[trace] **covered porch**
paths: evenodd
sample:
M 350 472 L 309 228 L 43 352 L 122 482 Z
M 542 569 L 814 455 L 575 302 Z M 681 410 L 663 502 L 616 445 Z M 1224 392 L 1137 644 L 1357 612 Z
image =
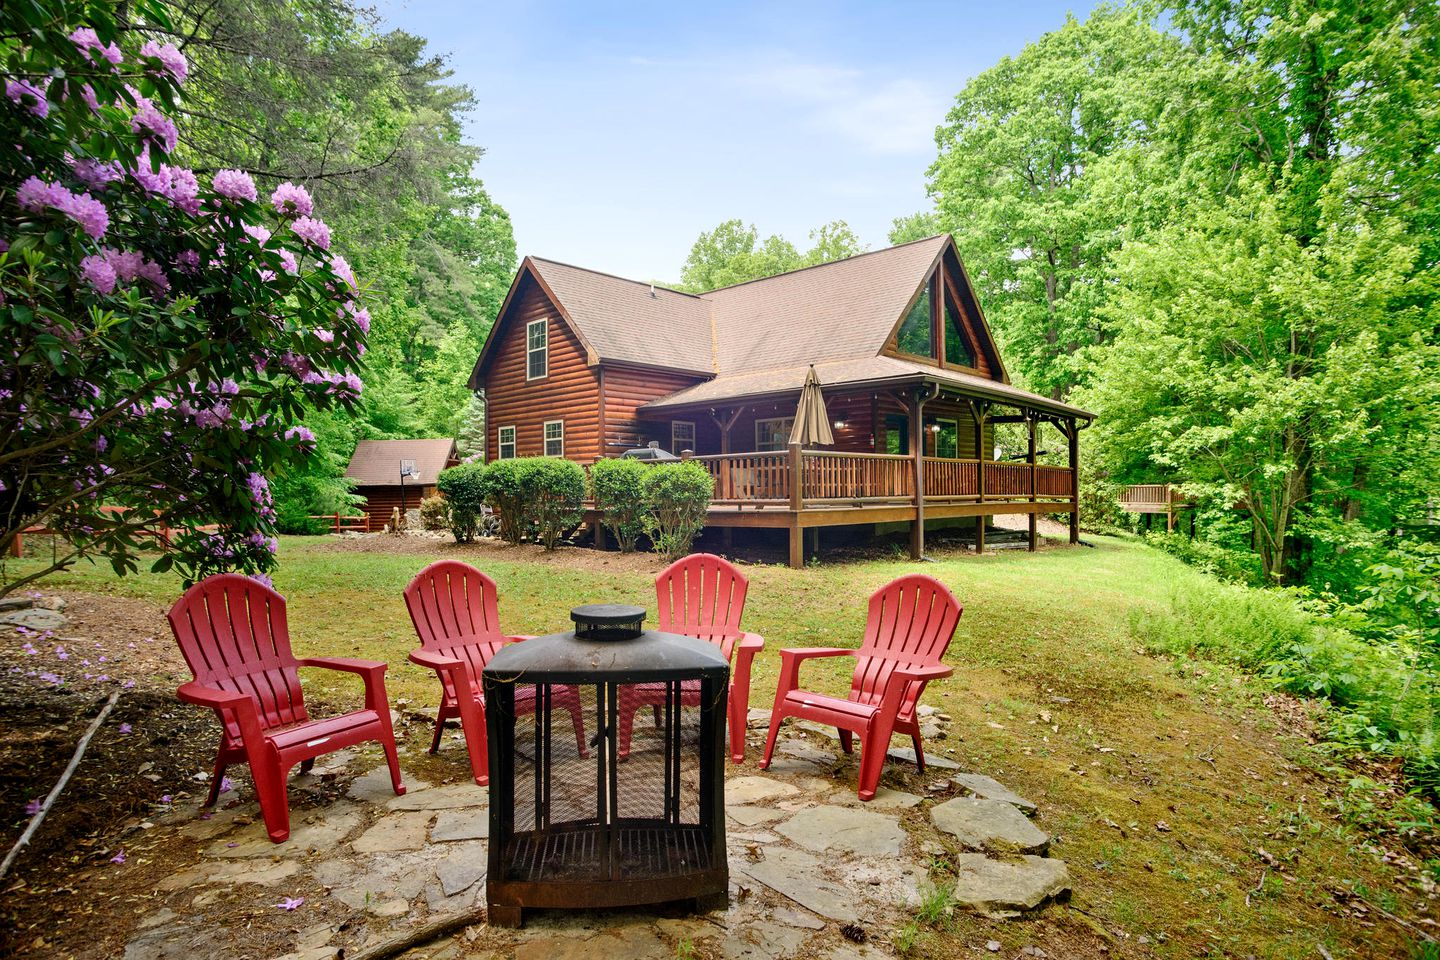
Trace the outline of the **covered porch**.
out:
M 976 551 L 985 550 L 985 517 L 1015 513 L 1029 517 L 1027 547 L 1037 549 L 1039 514 L 1068 514 L 1070 542 L 1078 542 L 1079 432 L 1091 417 L 1087 412 L 998 383 L 945 370 L 920 370 L 879 382 L 831 382 L 823 387 L 835 443 L 821 448 L 788 443 L 799 390 L 736 397 L 704 404 L 655 404 L 643 410 L 648 433 L 705 466 L 716 483 L 707 525 L 727 532 L 735 528 L 788 529 L 789 565 L 803 566 L 807 531 L 843 525 L 908 523 L 911 557 L 924 556 L 926 521 L 974 517 Z M 1008 426 L 998 446 L 996 427 Z

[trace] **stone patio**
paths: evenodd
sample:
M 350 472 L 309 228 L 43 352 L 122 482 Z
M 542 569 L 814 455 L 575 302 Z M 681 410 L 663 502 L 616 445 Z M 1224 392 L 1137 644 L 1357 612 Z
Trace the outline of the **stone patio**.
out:
M 731 889 L 728 909 L 694 917 L 679 909 L 528 914 L 524 930 L 503 930 L 480 924 L 400 955 L 413 960 L 467 957 L 524 960 L 704 957 L 763 960 L 869 960 L 893 955 L 890 936 L 911 918 L 929 884 L 928 864 L 939 853 L 956 865 L 955 905 L 996 917 L 1014 917 L 1069 895 L 1065 863 L 1044 856 L 1050 839 L 1028 816 L 1036 807 L 987 777 L 964 773 L 929 784 L 929 797 L 883 787 L 873 802 L 860 803 L 854 793 L 854 760 L 827 749 L 823 731 L 795 729 L 786 740 L 788 762 L 759 772 L 754 749 L 743 766 L 728 765 L 727 804 Z M 254 924 L 269 924 L 283 960 L 318 960 L 353 955 L 436 919 L 483 907 L 488 829 L 487 791 L 467 781 L 437 786 L 408 778 L 406 795 L 394 797 L 386 770 L 369 754 L 343 750 L 310 775 L 291 779 L 294 832 L 287 844 L 271 845 L 249 797 L 206 816 L 192 804 L 157 819 L 147 839 L 199 841 L 197 863 L 178 867 L 159 884 L 153 910 L 141 917 L 124 960 L 199 960 L 236 955 L 210 917 L 217 905 L 253 904 Z M 466 774 L 462 752 L 450 747 L 457 777 Z M 848 942 L 856 927 L 869 943 Z M 317 803 L 293 804 L 308 791 Z

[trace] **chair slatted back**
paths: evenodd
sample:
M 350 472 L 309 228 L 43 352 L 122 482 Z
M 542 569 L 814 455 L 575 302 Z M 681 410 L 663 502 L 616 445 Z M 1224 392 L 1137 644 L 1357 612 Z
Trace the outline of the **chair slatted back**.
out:
M 898 578 L 875 592 L 870 599 L 868 620 L 864 640 L 858 652 L 850 699 L 867 704 L 879 704 L 892 673 L 898 667 L 934 666 L 939 664 L 951 640 L 962 611 L 961 606 L 943 584 L 928 575 L 912 574 Z M 912 716 L 924 683 L 911 682 L 903 695 L 899 713 L 904 719 Z
M 656 577 L 658 630 L 704 639 L 721 647 L 722 655 L 729 660 L 742 631 L 740 626 L 748 590 L 748 579 L 729 562 L 718 556 L 703 553 L 688 556 L 673 563 Z
M 247 576 L 230 573 L 211 576 L 189 588 L 166 614 L 182 653 L 196 681 L 207 686 L 251 695 L 257 705 L 263 727 L 269 728 L 308 720 L 298 673 L 298 663 L 291 650 L 284 598 L 272 589 Z M 233 741 L 240 738 L 239 724 L 227 718 L 226 732 Z
M 440 560 L 424 568 L 404 590 L 404 599 L 423 649 L 465 660 L 469 664 L 473 676 L 478 679 L 484 666 L 507 641 L 499 626 L 497 586 L 490 577 L 470 565 L 455 560 Z M 447 679 L 445 692 L 448 697 L 456 695 Z

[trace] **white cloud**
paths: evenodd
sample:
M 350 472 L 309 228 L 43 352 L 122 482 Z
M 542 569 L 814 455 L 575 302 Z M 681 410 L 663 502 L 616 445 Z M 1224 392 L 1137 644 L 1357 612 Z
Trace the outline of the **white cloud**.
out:
M 931 85 L 916 79 L 879 77 L 865 71 L 833 65 L 797 62 L 778 59 L 739 76 L 741 85 L 759 95 L 791 102 L 807 111 L 805 122 L 817 130 L 838 134 L 872 153 L 928 155 L 934 151 L 934 129 L 942 121 L 946 107 L 945 97 Z

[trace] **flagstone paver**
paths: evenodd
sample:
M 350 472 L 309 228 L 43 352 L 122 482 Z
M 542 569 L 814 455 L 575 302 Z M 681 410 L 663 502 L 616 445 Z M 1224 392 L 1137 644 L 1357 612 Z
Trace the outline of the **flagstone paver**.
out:
M 473 781 L 416 791 L 407 790 L 406 794 L 397 797 L 390 793 L 386 803 L 387 809 L 399 811 L 429 810 L 434 811 L 488 805 L 487 788 L 476 785 Z
M 1067 866 L 1061 860 L 1031 856 L 1005 861 L 991 859 L 982 854 L 964 854 L 954 859 L 955 877 L 954 897 L 958 903 L 995 918 L 1010 918 L 1033 909 L 1052 899 L 1062 900 L 1069 896 L 1070 884 Z
M 859 918 L 854 892 L 824 877 L 821 861 L 807 853 L 782 847 L 771 847 L 763 851 L 763 859 L 757 862 L 732 863 L 732 867 L 817 914 L 840 922 L 856 922 Z
M 748 827 L 752 827 L 779 819 L 786 815 L 784 811 L 765 806 L 738 804 L 727 804 L 726 811 L 727 815 L 734 821 Z
M 489 834 L 489 809 L 467 808 L 440 812 L 430 833 L 430 839 L 435 842 L 446 842 L 486 838 Z
M 836 850 L 859 856 L 897 856 L 901 851 L 906 834 L 894 818 L 885 814 L 834 805 L 825 805 L 802 810 L 775 828 L 777 832 L 806 848 L 821 852 Z
M 768 924 L 748 924 L 731 931 L 723 943 L 722 956 L 727 960 L 780 960 L 794 956 L 810 935 L 806 930 L 795 928 L 777 928 Z
M 926 756 L 927 769 L 933 768 L 937 770 L 954 771 L 961 771 L 961 765 L 952 760 L 934 753 L 927 751 Z M 904 762 L 914 766 L 916 762 L 916 755 L 913 747 L 891 747 L 887 753 L 887 760 Z
M 1048 848 L 1049 836 L 1039 829 L 1013 805 L 999 800 L 989 800 L 976 797 L 957 797 L 931 808 L 930 817 L 938 829 L 954 836 L 968 849 L 995 852 L 1044 853 Z
M 992 778 L 984 775 L 972 773 L 960 773 L 952 777 L 952 782 L 957 786 L 980 798 L 1006 802 L 1031 815 L 1036 812 L 1036 804 L 1019 795 Z
M 800 789 L 794 785 L 771 777 L 747 776 L 727 780 L 725 786 L 726 804 L 761 804 L 787 797 L 792 797 L 800 794 Z
M 286 842 L 277 845 L 268 838 L 263 821 L 258 820 L 239 829 L 227 839 L 219 839 L 205 850 L 208 856 L 220 858 L 265 857 L 302 857 L 314 850 L 329 851 L 360 825 L 363 819 L 360 808 L 350 804 L 338 803 L 324 811 L 314 812 L 297 818 L 292 810 L 292 833 Z
M 425 846 L 427 832 L 433 814 L 427 810 L 392 812 L 369 828 L 351 844 L 355 852 L 366 853 L 395 852 L 417 850 Z

